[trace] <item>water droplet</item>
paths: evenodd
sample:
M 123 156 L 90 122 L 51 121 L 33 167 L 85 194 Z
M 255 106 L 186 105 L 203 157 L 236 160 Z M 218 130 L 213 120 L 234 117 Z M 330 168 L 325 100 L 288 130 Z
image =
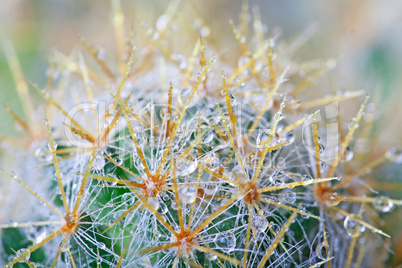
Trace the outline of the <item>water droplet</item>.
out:
M 401 164 L 402 162 L 402 151 L 394 146 L 386 151 L 385 156 L 388 160 L 397 164 Z
M 203 137 L 202 141 L 207 144 L 208 144 L 212 141 L 214 136 L 212 131 L 210 131 Z
M 368 123 L 372 122 L 375 118 L 375 114 L 373 113 L 369 112 L 365 114 L 364 114 L 363 118 L 365 122 L 369 122 Z
M 104 48 L 100 47 L 96 47 L 95 51 L 96 53 L 96 58 L 99 60 L 103 60 L 105 56 L 105 52 L 106 53 Z
M 192 90 L 192 88 L 184 88 L 181 93 L 181 97 L 183 101 L 184 100 L 188 97 Z
M 324 145 L 320 144 L 319 145 L 319 154 L 321 155 L 325 154 L 325 149 Z
M 18 226 L 18 222 L 14 221 L 15 220 L 10 220 L 9 223 L 9 225 L 13 227 L 17 227 Z
M 36 148 L 35 154 L 34 152 L 35 157 L 39 159 L 40 160 L 44 160 L 44 158 L 43 158 L 45 154 L 43 149 L 42 148 L 38 148 L 37 150 Z
M 161 108 L 160 113 L 160 117 L 163 119 L 169 120 L 171 118 L 171 114 L 169 113 L 168 112 L 169 108 L 168 110 L 168 106 L 165 106 Z
M 152 36 L 153 39 L 155 40 L 159 39 L 159 33 L 157 32 L 155 32 Z
M 231 105 L 234 106 L 237 104 L 237 101 L 234 95 L 230 94 L 229 93 L 229 97 Z
M 353 150 L 348 146 L 347 145 L 345 152 L 345 161 L 349 161 L 353 158 L 354 154 Z
M 231 122 L 230 120 L 230 116 L 227 114 L 226 113 L 222 119 L 222 121 L 225 125 L 230 126 Z M 221 132 L 226 136 L 226 131 Z
M 217 234 L 214 241 L 217 247 L 222 250 L 228 252 L 232 252 L 234 249 L 236 242 L 236 238 L 233 232 L 222 232 Z
M 322 260 L 326 260 L 326 251 L 324 242 L 320 243 L 319 243 L 316 248 L 315 252 L 317 257 Z
M 283 169 L 285 167 L 286 161 L 285 163 L 285 158 L 281 157 L 280 156 L 277 160 L 276 168 L 277 167 L 279 169 Z
M 216 261 L 217 260 L 217 256 L 216 255 L 211 253 L 207 253 L 207 258 L 211 261 Z
M 293 204 L 296 200 L 296 193 L 292 192 L 293 191 L 290 191 L 283 193 L 281 197 L 281 199 L 283 202 Z
M 9 262 L 10 262 L 14 260 L 15 259 L 15 255 L 11 254 L 9 255 L 8 255 L 6 259 L 8 263 Z M 14 266 L 10 266 L 11 268 Z
M 183 176 L 185 176 L 191 174 L 197 167 L 197 160 L 190 161 L 188 162 L 183 159 L 178 159 L 176 163 L 177 174 Z
M 256 154 L 252 153 L 251 152 L 251 156 L 246 159 L 249 161 L 245 162 L 248 164 L 249 168 L 253 169 L 254 167 L 258 165 L 260 159 L 259 158 Z M 241 172 L 240 174 L 242 174 Z
M 209 165 L 210 163 L 210 168 L 211 170 L 215 170 L 219 168 L 220 166 L 220 162 L 219 158 L 215 157 L 213 157 L 210 162 Z
M 162 192 L 161 194 L 160 192 L 160 197 L 164 200 L 162 201 L 166 201 L 170 200 L 170 198 L 168 194 Z
M 116 108 L 114 104 L 109 104 L 108 107 L 107 113 L 111 116 L 113 116 L 117 114 L 117 106 Z M 107 121 L 106 124 L 112 123 L 111 122 L 112 118 L 107 119 L 111 121 Z
M 171 202 L 171 207 L 173 210 L 177 210 L 178 208 L 177 203 L 174 201 Z
M 285 182 L 285 176 L 281 173 L 275 173 L 269 177 L 269 181 L 273 184 L 277 186 L 283 185 Z
M 289 102 L 290 109 L 295 110 L 299 108 L 301 104 L 301 101 L 297 99 L 293 98 L 291 98 L 290 97 Z
M 381 197 L 376 197 L 378 198 L 373 204 L 373 205 L 377 210 L 386 213 L 384 212 L 389 212 L 393 207 L 393 203 L 390 198 L 389 198 L 385 196 L 379 196 Z
M 84 194 L 84 191 L 83 190 L 79 190 L 77 193 L 77 197 L 78 197 L 82 198 Z
M 366 227 L 362 225 L 359 225 L 359 229 L 357 233 L 355 232 L 356 230 L 357 225 L 358 225 L 356 221 L 352 219 L 348 216 L 344 219 L 344 228 L 348 236 L 353 237 L 357 236 L 361 233 L 365 231 Z
M 337 206 L 343 198 L 342 197 L 342 196 L 335 192 L 331 192 L 333 193 L 327 193 L 325 197 L 327 205 L 330 206 Z
M 168 212 L 168 208 L 166 204 L 162 202 L 160 202 L 159 205 L 159 213 L 162 214 L 166 214 Z
M 178 114 L 173 116 L 173 121 L 176 122 L 177 122 L 180 116 Z
M 165 14 L 162 15 L 157 19 L 156 24 L 156 28 L 158 31 L 162 31 L 165 30 L 166 27 L 169 21 L 169 16 Z
M 277 234 L 281 231 L 281 227 L 277 224 L 272 221 L 271 220 L 270 224 L 272 231 L 276 234 Z
M 257 147 L 261 150 L 266 146 L 268 146 L 269 145 L 264 143 L 267 143 L 269 141 L 270 135 L 270 130 L 266 131 L 261 131 L 257 137 L 256 143 Z
M 267 229 L 268 225 L 268 222 L 265 217 L 261 215 L 257 215 L 252 218 L 252 222 L 253 226 L 257 233 L 258 232 L 263 232 Z
M 142 123 L 136 120 L 133 120 L 132 122 L 132 126 L 135 133 L 138 133 L 142 131 L 143 130 L 143 126 Z
M 19 249 L 16 253 L 16 257 L 20 259 L 19 262 L 22 263 L 29 260 L 31 253 L 29 250 L 30 249 L 23 248 Z
M 225 91 L 223 87 L 220 91 L 221 96 L 225 96 Z
M 310 216 L 309 215 L 300 213 L 301 217 L 304 219 L 308 219 Z M 307 213 L 309 212 L 303 207 L 302 206 L 299 210 L 302 212 Z
M 32 226 L 28 226 L 30 227 L 27 227 L 25 233 L 26 231 L 26 236 L 28 240 L 33 241 L 35 241 L 36 237 L 36 227 Z
M 45 118 L 43 118 L 42 122 L 44 123 L 42 124 L 48 125 L 48 120 Z
M 357 129 L 359 125 L 357 122 L 356 125 L 354 125 L 355 121 L 353 120 L 351 120 L 348 125 L 348 129 L 350 130 Z
M 106 249 L 106 245 L 104 243 L 100 242 L 99 245 L 100 249 L 104 249 L 102 250 Z
M 29 240 L 37 244 L 38 243 L 39 243 L 45 239 L 48 234 L 48 231 L 46 226 L 41 226 L 37 227 L 31 226 L 26 229 L 26 235 Z
M 277 121 L 278 121 L 282 120 L 283 116 L 283 114 L 279 112 L 277 112 L 274 116 L 274 120 Z
M 140 147 L 144 147 L 147 143 L 147 139 L 145 135 L 142 133 L 136 133 L 135 136 L 136 139 L 138 144 Z
M 120 157 L 116 157 L 118 158 L 115 158 L 115 162 L 119 165 L 120 165 L 124 162 L 123 161 Z
M 238 67 L 240 67 L 244 65 L 249 61 L 249 57 L 247 56 L 240 56 L 238 59 Z
M 158 210 L 159 206 L 159 202 L 158 198 L 154 197 L 148 197 L 147 199 L 147 203 L 151 206 L 152 210 Z
M 158 231 L 155 233 L 155 234 L 157 238 L 161 238 L 162 237 L 162 233 Z
M 54 190 L 56 195 L 60 195 L 61 193 L 61 189 L 58 187 L 56 187 L 55 190 Z
M 286 135 L 286 141 L 290 144 L 294 142 L 295 141 L 295 137 L 293 132 L 291 131 L 289 131 Z
M 69 213 L 65 215 L 65 219 L 67 223 L 72 223 L 76 222 L 75 216 L 74 213 Z
M 138 156 L 136 152 L 134 153 L 133 154 L 133 158 L 135 167 L 140 171 L 144 170 L 144 165 L 143 165 L 141 160 L 139 156 Z
M 196 189 L 195 187 L 180 187 L 178 191 L 179 195 L 179 197 L 180 201 L 186 204 L 188 204 L 193 203 L 195 199 Z
M 134 199 L 132 194 L 130 193 L 126 193 L 122 195 L 121 199 L 122 203 L 126 204 L 127 206 L 131 206 L 133 205 L 135 200 Z
M 105 165 L 105 161 L 104 157 L 100 156 L 101 155 L 96 155 L 92 165 L 92 169 L 97 170 L 95 171 L 99 171 L 103 169 Z
M 311 181 L 312 179 L 313 178 L 309 175 L 305 174 L 300 177 L 300 182 L 302 182 Z
M 110 173 L 106 175 L 106 177 L 110 177 L 109 178 L 117 180 L 118 178 L 115 174 L 111 173 Z M 115 181 L 107 181 L 107 185 L 111 187 L 115 186 L 116 184 L 117 186 L 117 182 Z
M 69 247 L 70 246 L 66 243 L 64 243 L 61 248 L 61 251 L 64 252 L 68 251 Z

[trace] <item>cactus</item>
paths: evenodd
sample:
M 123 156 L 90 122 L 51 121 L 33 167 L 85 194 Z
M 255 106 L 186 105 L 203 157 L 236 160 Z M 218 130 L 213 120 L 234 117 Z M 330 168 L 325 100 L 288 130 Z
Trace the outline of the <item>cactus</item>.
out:
M 318 60 L 297 65 L 291 61 L 292 46 L 280 46 L 263 32 L 258 12 L 253 15 L 255 42 L 243 31 L 248 28 L 248 19 L 243 19 L 239 26 L 231 23 L 240 51 L 237 67 L 220 60 L 215 51 L 205 49 L 206 37 L 195 38 L 193 52 L 187 57 L 169 49 L 164 41 L 174 37 L 168 22 L 173 14 L 166 13 L 158 21 L 156 29 L 145 26 L 149 39 L 149 48 L 138 48 L 133 45 L 133 32 L 127 43 L 117 34 L 118 60 L 108 64 L 99 52 L 81 37 L 82 44 L 99 68 L 87 66 L 85 58 L 79 54 L 76 60 L 55 52 L 50 65 L 47 87 L 43 90 L 33 82 L 27 81 L 45 100 L 44 116 L 39 121 L 27 93 L 27 88 L 11 46 L 7 45 L 6 50 L 28 118 L 25 122 L 9 108 L 5 107 L 28 137 L 22 147 L 10 145 L 16 158 L 14 166 L 2 167 L 3 174 L 13 183 L 18 183 L 36 199 L 24 207 L 25 222 L 8 222 L 1 225 L 2 257 L 8 267 L 322 267 L 369 267 L 378 261 L 380 249 L 389 236 L 378 224 L 382 214 L 390 211 L 402 202 L 369 191 L 370 187 L 363 187 L 361 180 L 371 179 L 372 170 L 389 162 L 402 163 L 402 153 L 393 147 L 379 156 L 354 159 L 351 139 L 362 129 L 369 129 L 371 125 L 361 118 L 372 111 L 366 107 L 372 104 L 363 91 L 341 92 L 324 98 L 300 101 L 309 85 L 323 73 L 334 66 L 334 59 Z M 345 116 L 337 113 L 338 102 L 357 97 L 362 103 L 348 125 L 336 124 L 330 128 L 315 110 L 325 106 L 325 111 L 339 121 Z M 116 32 L 122 33 L 123 20 L 115 20 Z M 115 8 L 115 17 L 123 18 L 121 9 Z M 246 3 L 241 18 L 249 17 Z M 326 145 L 319 137 L 327 136 Z

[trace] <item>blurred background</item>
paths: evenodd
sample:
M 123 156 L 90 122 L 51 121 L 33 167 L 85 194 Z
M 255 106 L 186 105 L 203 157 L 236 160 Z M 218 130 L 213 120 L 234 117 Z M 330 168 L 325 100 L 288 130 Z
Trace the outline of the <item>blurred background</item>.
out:
M 314 93 L 320 95 L 341 90 L 365 90 L 373 95 L 377 94 L 378 100 L 376 108 L 381 114 L 378 132 L 378 149 L 383 151 L 391 146 L 402 146 L 402 108 L 400 104 L 402 97 L 402 0 L 340 0 L 336 1 L 306 0 L 302 3 L 298 0 L 249 0 L 250 7 L 258 6 L 261 13 L 262 21 L 268 28 L 268 35 L 281 32 L 280 41 L 290 42 L 311 26 L 316 32 L 301 48 L 295 56 L 295 62 L 320 58 L 336 58 L 338 63 L 336 68 L 321 78 L 314 87 Z M 22 70 L 26 77 L 43 87 L 46 82 L 46 73 L 50 56 L 55 49 L 67 55 L 76 50 L 84 50 L 78 36 L 80 34 L 92 44 L 97 44 L 106 49 L 106 59 L 115 57 L 115 39 L 112 24 L 111 2 L 95 0 L 10 0 L 0 2 L 0 102 L 9 105 L 19 116 L 24 117 L 3 49 L 4 44 L 11 41 L 20 60 Z M 230 51 L 238 48 L 229 23 L 230 18 L 238 25 L 242 0 L 182 0 L 179 6 L 175 21 L 180 29 L 181 25 L 194 28 L 199 21 L 206 25 L 210 32 L 207 39 L 211 45 L 210 50 L 221 53 L 226 60 L 230 61 Z M 148 42 L 142 22 L 154 27 L 157 20 L 166 10 L 170 1 L 162 0 L 120 0 L 125 17 L 126 35 L 133 23 L 136 45 L 140 47 Z M 13 118 L 0 106 L 0 137 L 18 135 Z M 195 39 L 188 40 L 185 30 L 177 45 L 182 47 L 183 54 L 188 55 L 193 48 Z M 397 224 L 402 222 L 400 210 L 398 214 L 386 219 Z M 402 241 L 402 230 L 395 234 L 395 241 Z M 402 256 L 402 242 L 396 249 L 396 256 Z M 401 168 L 391 174 L 400 181 Z M 32 98 L 40 100 L 31 89 Z M 393 198 L 402 198 L 399 191 Z M 358 108 L 361 99 L 355 101 Z M 214 51 L 213 43 L 219 51 Z
M 279 0 L 249 0 L 250 6 L 259 6 L 263 23 L 268 26 L 268 33 L 281 32 L 280 40 L 289 42 L 308 27 L 315 27 L 315 33 L 297 53 L 295 60 L 334 57 L 338 59 L 337 68 L 321 79 L 324 84 L 319 90 L 323 92 L 342 90 L 364 89 L 371 93 L 376 86 L 381 92 L 382 109 L 390 122 L 401 122 L 402 112 L 399 103 L 401 96 L 402 35 L 400 33 L 402 29 L 402 2 L 397 0 L 382 1 L 378 0 L 343 0 L 327 3 L 320 0 L 307 0 L 301 4 L 296 0 L 283 1 Z M 111 1 L 85 0 L 72 0 L 68 1 L 56 0 L 16 0 L 0 2 L 0 40 L 3 45 L 7 40 L 12 42 L 19 57 L 24 74 L 31 80 L 41 85 L 45 85 L 46 71 L 51 53 L 55 49 L 67 54 L 77 48 L 83 49 L 78 37 L 79 33 L 92 43 L 101 45 L 110 56 L 114 51 L 114 35 L 111 23 Z M 228 20 L 232 19 L 238 24 L 242 0 L 225 0 L 219 1 L 209 0 L 199 1 L 181 1 L 176 18 L 177 24 L 194 25 L 194 18 L 201 19 L 210 29 L 210 38 L 216 40 L 220 49 L 224 47 L 232 48 L 237 46 Z M 169 1 L 155 0 L 122 0 L 121 3 L 126 19 L 127 34 L 133 22 L 137 46 L 148 41 L 140 22 L 146 22 L 153 27 L 158 18 L 167 8 Z M 0 100 L 22 116 L 21 109 L 5 57 L 4 51 L 0 48 Z M 15 134 L 12 119 L 4 109 L 0 109 L 0 136 Z M 396 124 L 386 124 L 392 136 L 384 135 L 384 142 L 402 140 L 402 133 Z M 184 49 L 191 50 L 195 40 L 181 42 Z

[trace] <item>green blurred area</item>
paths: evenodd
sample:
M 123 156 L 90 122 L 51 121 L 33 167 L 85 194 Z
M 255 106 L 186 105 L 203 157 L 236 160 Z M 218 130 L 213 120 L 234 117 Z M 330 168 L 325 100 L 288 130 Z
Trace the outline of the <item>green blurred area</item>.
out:
M 32 36 L 22 43 L 18 43 L 16 47 L 22 68 L 25 76 L 39 84 L 44 84 L 45 78 L 44 73 L 46 72 L 47 64 L 43 58 L 46 52 L 38 53 L 38 41 L 35 36 Z M 0 60 L 0 80 L 1 84 L 0 93 L 0 97 L 1 103 L 8 106 L 19 116 L 24 119 L 26 116 L 24 115 L 19 97 L 15 88 L 15 84 L 5 56 L 1 53 Z M 0 136 L 19 135 L 15 128 L 15 122 L 2 105 L 0 109 L 0 116 L 1 120 Z M 35 97 L 34 92 L 31 92 L 33 97 Z

